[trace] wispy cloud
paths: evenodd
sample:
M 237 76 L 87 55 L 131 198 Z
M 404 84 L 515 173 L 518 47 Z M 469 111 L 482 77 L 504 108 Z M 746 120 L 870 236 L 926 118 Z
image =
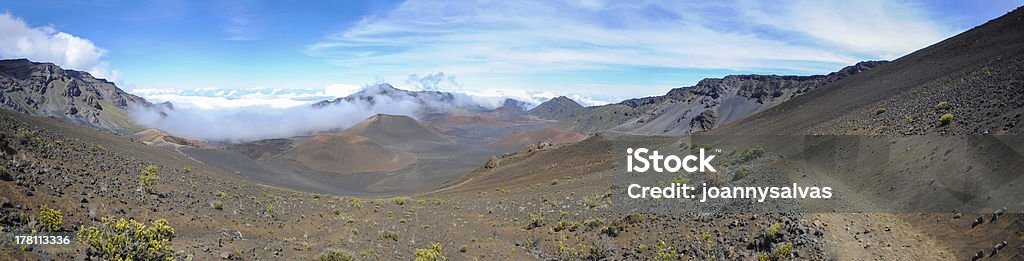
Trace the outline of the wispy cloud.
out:
M 431 1 L 409 0 L 386 12 L 367 16 L 349 28 L 329 35 L 305 47 L 305 52 L 350 70 L 402 75 L 426 71 L 442 71 L 458 75 L 468 82 L 487 82 L 475 79 L 524 78 L 547 72 L 584 71 L 596 74 L 606 71 L 636 70 L 642 68 L 824 73 L 861 60 L 894 58 L 947 37 L 956 31 L 931 20 L 912 4 L 884 1 L 846 2 L 698 3 L 631 1 Z
M 249 9 L 253 7 L 231 2 L 223 2 L 220 4 L 223 8 L 222 18 L 224 21 L 223 30 L 225 40 L 236 41 L 248 41 L 257 40 L 262 38 L 262 24 L 257 18 L 254 12 Z
M 39 62 L 52 62 L 65 68 L 86 71 L 99 78 L 103 78 L 115 82 L 120 82 L 122 77 L 121 71 L 110 68 L 109 62 L 105 60 L 107 50 L 96 46 L 91 40 L 78 37 L 58 30 L 51 26 L 45 26 L 33 27 L 27 24 L 24 20 L 9 13 L 2 13 L 0 17 L 0 45 L 0 58 L 25 58 Z
M 778 30 L 795 32 L 803 36 L 822 42 L 825 47 L 857 54 L 861 57 L 872 58 L 894 59 L 954 35 L 959 29 L 930 20 L 921 5 L 910 2 L 871 0 L 853 2 L 831 1 L 796 1 L 786 5 L 766 4 L 752 0 L 741 5 L 744 15 L 751 17 L 750 21 L 770 26 Z

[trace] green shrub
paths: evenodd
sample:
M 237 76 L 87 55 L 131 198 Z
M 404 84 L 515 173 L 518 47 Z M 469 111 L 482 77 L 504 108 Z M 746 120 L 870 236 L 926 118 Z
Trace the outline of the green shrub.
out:
M 702 144 L 700 145 L 695 145 L 691 147 L 692 150 L 696 150 L 703 149 L 706 151 L 711 151 L 713 148 L 714 147 L 710 144 Z
M 325 252 L 321 254 L 318 258 L 319 261 L 353 261 L 354 259 L 352 255 L 344 251 L 336 249 L 332 249 Z
M 605 223 L 600 219 L 586 219 L 582 224 L 589 230 L 591 230 L 599 227 L 603 225 Z
M 192 172 L 191 168 L 188 166 L 184 166 L 182 169 L 183 173 L 188 174 Z
M 558 232 L 567 229 L 571 224 L 564 221 L 560 221 L 551 229 L 555 232 Z
M 399 239 L 399 234 L 395 232 L 389 231 L 384 231 L 377 237 L 382 240 L 387 240 L 398 241 Z
M 766 253 L 762 252 L 760 252 L 759 254 L 758 252 L 757 259 L 759 261 L 770 261 L 771 259 L 770 255 Z
M 91 144 L 88 148 L 90 151 L 95 152 L 102 150 L 104 150 L 104 147 L 101 145 L 95 144 Z
M 160 219 L 153 222 L 151 226 L 147 226 L 132 219 L 122 219 L 103 218 L 101 227 L 89 227 L 81 226 L 77 233 L 77 241 L 87 246 L 86 254 L 91 257 L 96 257 L 103 260 L 173 260 L 173 251 L 171 243 L 174 236 L 174 231 L 165 219 Z
M 602 227 L 599 232 L 610 237 L 617 237 L 622 230 L 623 232 L 625 227 L 624 225 L 621 221 L 617 220 L 613 221 L 612 221 L 610 225 Z
M 423 249 L 417 248 L 415 251 L 415 261 L 432 261 L 447 260 L 446 256 L 443 255 L 442 250 L 442 244 L 435 242 L 431 244 L 431 248 L 427 249 Z
M 733 179 L 734 181 L 737 180 L 741 179 L 752 173 L 752 168 L 748 166 L 740 166 L 736 171 L 735 175 Z
M 760 146 L 753 148 L 744 150 L 744 151 L 740 159 L 741 159 L 742 162 L 746 162 L 760 157 L 764 156 L 766 152 L 764 148 Z
M 623 217 L 622 222 L 628 224 L 635 224 L 642 223 L 646 220 L 646 216 L 642 214 L 636 213 Z
M 684 175 L 679 175 L 671 180 L 670 182 L 673 183 L 684 184 L 689 182 L 689 179 Z
M 63 217 L 61 211 L 59 210 L 50 209 L 47 205 L 43 205 L 40 209 L 40 222 L 44 230 L 52 232 L 60 230 L 63 223 Z
M 886 108 L 882 107 L 881 107 L 877 109 L 876 110 L 875 112 L 877 116 L 877 114 L 881 114 L 886 112 Z
M 779 231 L 780 231 L 785 228 L 783 223 L 780 222 L 772 224 L 769 228 L 769 235 L 772 237 L 776 237 Z
M 363 200 L 358 198 L 349 198 L 348 201 L 347 201 L 350 206 L 355 207 L 361 209 L 362 207 Z
M 942 110 L 946 110 L 950 108 L 949 102 L 943 101 L 941 102 L 940 102 L 936 105 L 936 109 Z
M 403 197 L 395 197 L 393 200 L 394 204 L 399 205 L 403 205 L 408 201 Z
M 156 165 L 149 165 L 140 173 L 139 180 L 140 185 L 146 192 L 153 192 L 155 185 L 155 181 L 159 178 L 156 174 L 159 169 Z
M 762 157 L 766 154 L 766 150 L 762 146 L 757 146 L 757 147 L 746 149 L 737 155 L 732 156 L 728 159 L 724 160 L 723 164 L 726 166 L 731 165 L 735 165 L 745 163 L 758 158 Z
M 679 258 L 679 254 L 673 250 L 667 244 L 664 240 L 659 240 L 659 243 L 657 247 L 657 252 L 654 259 L 657 260 L 676 260 Z
M 791 257 L 791 253 L 794 247 L 793 243 L 788 242 L 781 245 L 774 250 L 771 254 L 772 258 L 779 260 L 784 259 Z
M 37 133 L 35 130 L 31 130 L 23 128 L 19 128 L 16 135 L 19 139 L 20 143 L 24 145 L 29 144 L 34 141 L 37 137 L 36 138 Z
M 461 245 L 459 251 L 459 252 L 464 253 L 468 251 L 468 246 L 466 245 Z
M 219 210 L 223 210 L 223 208 L 224 204 L 220 201 L 213 201 L 211 204 L 211 206 L 215 209 Z
M 937 126 L 944 126 L 950 123 L 954 118 L 954 116 L 950 113 L 946 113 L 940 117 L 938 123 L 940 124 Z
M 541 215 L 534 213 L 530 212 L 532 213 L 528 213 L 531 222 L 528 224 L 527 229 L 540 227 L 543 226 L 544 219 Z

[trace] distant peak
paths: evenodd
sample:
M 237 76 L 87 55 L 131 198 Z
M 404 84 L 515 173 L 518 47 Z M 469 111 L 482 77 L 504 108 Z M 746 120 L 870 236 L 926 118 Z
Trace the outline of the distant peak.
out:
M 553 103 L 569 105 L 583 107 L 579 103 L 572 99 L 565 96 L 560 96 L 553 98 L 546 102 L 544 103 Z

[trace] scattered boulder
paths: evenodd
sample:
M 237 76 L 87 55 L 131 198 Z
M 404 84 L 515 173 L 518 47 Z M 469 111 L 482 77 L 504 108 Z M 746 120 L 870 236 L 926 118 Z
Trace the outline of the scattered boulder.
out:
M 484 164 L 484 168 L 489 169 L 493 169 L 498 167 L 499 165 L 499 160 L 496 156 L 492 155 L 488 161 Z

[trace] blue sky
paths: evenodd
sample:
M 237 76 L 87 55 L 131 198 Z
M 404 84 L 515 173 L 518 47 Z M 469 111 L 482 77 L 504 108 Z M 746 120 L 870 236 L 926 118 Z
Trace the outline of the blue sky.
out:
M 326 1 L 0 1 L 0 30 L 7 39 L 0 39 L 0 57 L 48 61 L 113 79 L 127 90 L 249 89 L 253 88 L 320 89 L 330 86 L 342 94 L 358 86 L 384 81 L 405 88 L 431 88 L 494 95 L 570 95 L 593 103 L 662 94 L 671 88 L 691 85 L 703 78 L 745 73 L 786 74 L 823 74 L 859 61 L 896 58 L 978 25 L 1020 6 L 1022 1 L 787 1 L 783 2 L 733 1 L 579 1 Z M 420 77 L 444 75 L 438 82 Z

